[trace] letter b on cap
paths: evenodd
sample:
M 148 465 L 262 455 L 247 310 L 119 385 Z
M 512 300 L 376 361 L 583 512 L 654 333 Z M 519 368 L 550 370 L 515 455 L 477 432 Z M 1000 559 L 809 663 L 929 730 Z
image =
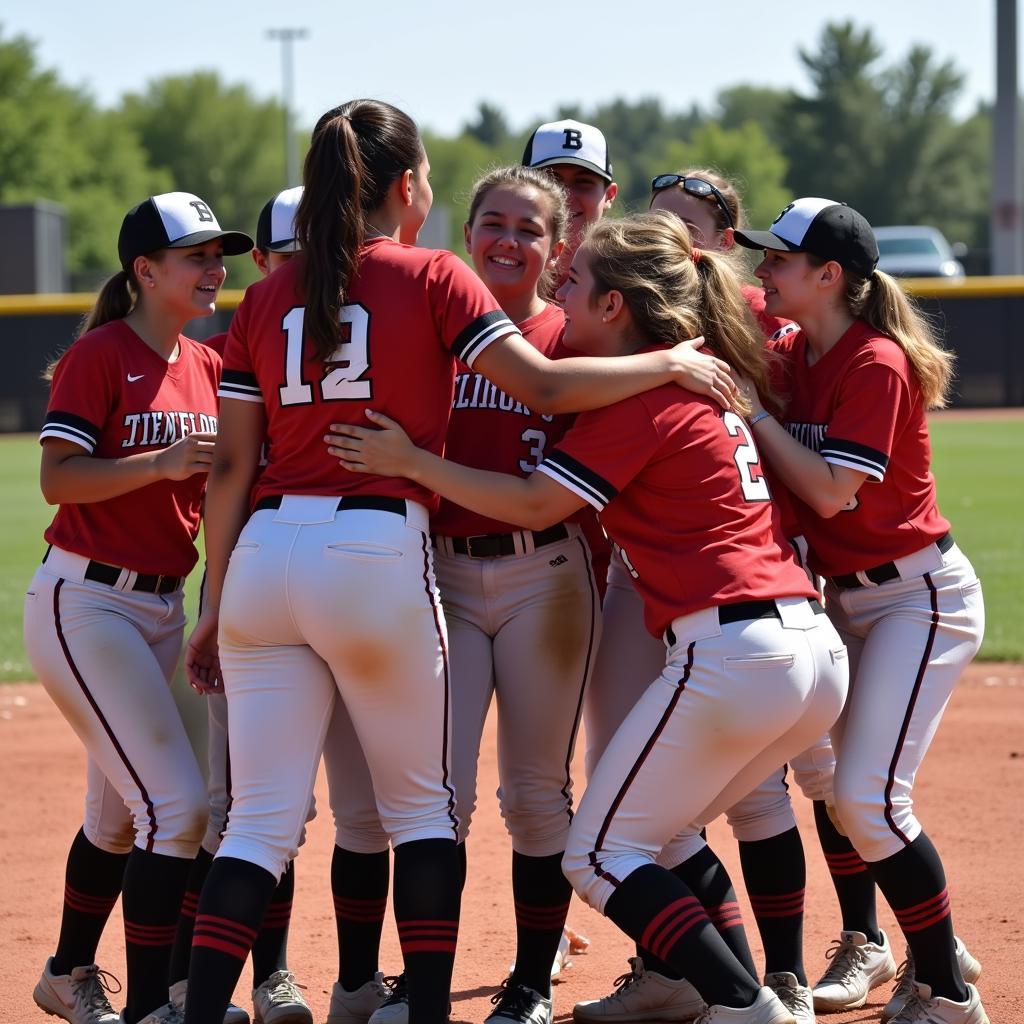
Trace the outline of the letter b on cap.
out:
M 582 134 L 580 130 L 571 128 L 566 128 L 562 130 L 564 135 L 563 149 L 569 149 L 580 150 L 582 147 Z
M 214 222 L 215 220 L 211 210 L 206 203 L 199 200 L 194 200 L 189 203 L 196 211 L 200 222 Z

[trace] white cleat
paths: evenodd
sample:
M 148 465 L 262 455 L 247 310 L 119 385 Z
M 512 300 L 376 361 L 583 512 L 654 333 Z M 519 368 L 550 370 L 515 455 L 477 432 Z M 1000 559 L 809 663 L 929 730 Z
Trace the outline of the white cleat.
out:
M 796 1019 L 770 988 L 762 987 L 755 1001 L 748 1007 L 739 1009 L 717 1005 L 708 1006 L 694 1024 L 796 1024 Z
M 573 1017 L 577 1024 L 631 1024 L 635 1022 L 690 1022 L 705 1010 L 704 1000 L 687 979 L 675 980 L 645 969 L 641 957 L 630 957 L 631 971 L 615 980 L 615 991 L 600 999 L 578 1002 L 573 1009 Z
M 333 984 L 327 1020 L 327 1024 L 367 1024 L 370 1018 L 392 995 L 392 988 L 385 983 L 383 972 L 377 971 L 373 978 L 352 992 L 346 991 L 338 981 Z
M 371 1015 L 369 1024 L 408 1024 L 409 1016 L 409 1002 L 407 980 L 404 972 L 399 975 L 385 979 L 385 982 L 392 992 Z
M 50 957 L 33 992 L 33 1001 L 45 1012 L 74 1024 L 117 1024 L 121 1016 L 114 1010 L 107 997 L 107 992 L 118 993 L 122 987 L 113 977 L 93 964 L 73 968 L 69 975 L 56 975 L 52 973 L 52 957 Z
M 881 1024 L 887 1024 L 899 1011 L 915 991 L 915 973 L 912 955 L 908 947 L 906 954 L 906 958 L 899 968 L 896 977 L 896 985 L 890 999 L 881 1012 Z M 955 938 L 955 952 L 964 982 L 975 983 L 981 975 L 981 964 L 966 948 L 960 940 Z
M 881 932 L 881 944 L 869 943 L 863 933 L 855 931 L 843 931 L 826 954 L 831 963 L 819 981 L 813 987 L 813 1002 L 815 1011 L 827 1013 L 859 1008 L 864 1005 L 872 989 L 892 979 L 896 973 L 896 966 L 887 937 Z
M 930 987 L 922 983 L 914 983 L 914 991 L 896 1015 L 890 1019 L 890 1024 L 990 1024 L 989 1019 L 981 1003 L 977 989 L 972 984 L 967 984 L 968 1000 L 961 1003 L 938 997 L 932 997 Z
M 253 991 L 254 1017 L 254 1024 L 314 1024 L 313 1014 L 301 993 L 292 971 L 280 970 L 271 974 L 269 978 Z
M 764 985 L 772 990 L 781 1002 L 791 1013 L 797 1024 L 816 1024 L 812 990 L 808 986 L 801 986 L 796 976 L 790 972 L 776 972 L 765 975 Z
M 136 1024 L 184 1024 L 184 1012 L 172 1002 L 168 1002 L 167 1004 L 153 1011 Z

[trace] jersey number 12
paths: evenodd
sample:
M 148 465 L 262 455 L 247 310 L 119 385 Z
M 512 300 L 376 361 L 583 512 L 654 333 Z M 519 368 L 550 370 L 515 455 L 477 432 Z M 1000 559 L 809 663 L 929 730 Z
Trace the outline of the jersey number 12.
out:
M 322 377 L 319 385 L 322 401 L 369 400 L 372 396 L 372 381 L 360 379 L 369 368 L 368 333 L 370 314 L 361 304 L 356 303 L 342 306 L 339 311 L 339 322 L 347 338 L 338 345 L 326 362 L 326 366 L 335 366 Z M 307 405 L 313 402 L 313 385 L 303 379 L 304 307 L 294 307 L 282 319 L 282 329 L 285 334 L 285 384 L 278 388 L 281 406 Z

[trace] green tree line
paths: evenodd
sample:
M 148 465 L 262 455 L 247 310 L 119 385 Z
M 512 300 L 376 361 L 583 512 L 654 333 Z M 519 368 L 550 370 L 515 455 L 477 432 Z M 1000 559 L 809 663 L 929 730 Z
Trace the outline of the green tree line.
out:
M 991 111 L 981 108 L 965 119 L 953 115 L 965 78 L 952 62 L 941 62 L 923 45 L 892 59 L 872 31 L 844 21 L 826 26 L 814 48 L 798 52 L 810 85 L 803 91 L 740 84 L 721 91 L 710 106 L 669 110 L 656 98 L 552 109 L 544 119 L 571 117 L 598 125 L 608 138 L 620 193 L 618 211 L 645 209 L 652 175 L 691 166 L 714 168 L 739 183 L 752 223 L 767 224 L 794 195 L 821 195 L 849 202 L 876 224 L 925 223 L 937 225 L 952 241 L 987 247 L 991 141 Z M 154 79 L 110 109 L 101 109 L 87 91 L 62 82 L 55 70 L 40 67 L 31 41 L 0 32 L 0 203 L 47 199 L 63 204 L 70 220 L 68 262 L 74 286 L 89 289 L 116 267 L 116 231 L 127 207 L 147 195 L 178 188 L 208 199 L 223 225 L 252 231 L 262 202 L 284 184 L 280 104 L 256 98 L 246 86 L 227 83 L 211 70 Z M 445 137 L 425 130 L 436 200 L 453 207 L 451 247 L 461 249 L 461 218 L 473 181 L 486 168 L 518 160 L 533 124 L 512 126 L 500 109 L 483 102 L 457 136 Z M 238 260 L 229 283 L 239 286 L 253 279 L 250 267 Z

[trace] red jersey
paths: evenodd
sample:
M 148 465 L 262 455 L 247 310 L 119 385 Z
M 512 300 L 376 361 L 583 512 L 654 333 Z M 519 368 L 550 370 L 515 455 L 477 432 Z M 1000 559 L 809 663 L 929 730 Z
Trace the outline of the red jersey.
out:
M 574 420 L 572 414 L 544 415 L 532 411 L 460 361 L 457 365 L 454 395 L 445 451 L 445 459 L 470 467 L 524 477 L 533 472 L 548 450 L 560 441 Z M 441 535 L 462 537 L 492 533 L 507 533 L 520 529 L 515 525 L 478 514 L 442 498 L 439 511 L 431 520 L 432 529 Z M 560 344 L 565 322 L 564 311 L 550 303 L 543 311 L 516 326 L 524 338 L 546 357 L 553 358 L 571 354 Z
M 784 424 L 791 435 L 830 463 L 867 473 L 867 478 L 846 509 L 827 520 L 793 495 L 797 517 L 810 548 L 810 566 L 824 577 L 857 572 L 910 554 L 939 539 L 950 527 L 937 509 L 934 479 L 930 471 L 930 444 L 923 401 L 917 380 L 902 349 L 892 339 L 878 333 L 867 323 L 859 319 L 822 358 L 807 366 L 808 342 L 802 331 L 788 336 L 777 344 L 789 361 L 789 397 Z
M 328 365 L 316 359 L 311 344 L 305 342 L 301 255 L 248 289 L 231 323 L 219 396 L 264 404 L 268 435 L 273 438 L 268 461 L 257 482 L 253 500 L 282 494 L 375 495 L 412 499 L 435 509 L 437 496 L 409 480 L 348 472 L 328 453 L 323 438 L 333 421 L 368 426 L 364 411 L 370 407 L 399 421 L 417 446 L 441 454 L 451 408 L 456 356 L 471 368 L 476 357 L 492 342 L 516 330 L 477 276 L 452 253 L 405 246 L 388 238 L 373 238 L 361 249 L 359 270 L 340 313 L 344 336 Z
M 771 338 L 783 329 L 792 326 L 792 321 L 785 319 L 768 315 L 765 311 L 765 298 L 763 288 L 759 286 L 748 284 L 741 284 L 740 288 L 748 307 L 760 326 L 766 338 Z
M 742 418 L 711 401 L 668 384 L 599 410 L 580 414 L 564 439 L 537 469 L 595 506 L 606 530 L 620 552 L 644 601 L 646 627 L 658 638 L 675 618 L 719 604 L 787 596 L 816 596 L 780 530 L 751 433 Z
M 221 365 L 220 356 L 205 346 L 179 335 L 179 358 L 169 363 L 154 351 L 122 320 L 114 320 L 78 338 L 61 359 L 54 373 L 46 419 L 39 439 L 56 438 L 73 441 L 94 457 L 112 459 L 167 447 L 193 431 L 217 431 L 217 386 Z M 183 481 L 161 480 L 105 501 L 61 505 L 44 536 L 49 543 L 86 557 L 142 573 L 186 576 L 198 560 L 194 542 L 198 532 L 206 474 L 198 473 Z

